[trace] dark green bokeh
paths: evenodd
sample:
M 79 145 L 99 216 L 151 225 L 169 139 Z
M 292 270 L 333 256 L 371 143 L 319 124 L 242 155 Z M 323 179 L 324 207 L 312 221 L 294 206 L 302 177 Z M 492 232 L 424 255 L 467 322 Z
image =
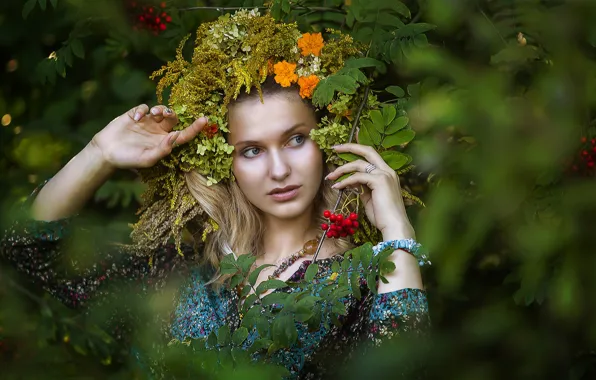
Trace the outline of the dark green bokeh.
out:
M 412 206 L 409 211 L 420 241 L 432 252 L 433 267 L 424 272 L 434 327 L 431 347 L 398 341 L 357 361 L 345 371 L 346 378 L 393 378 L 414 360 L 428 364 L 428 377 L 465 379 L 538 378 L 590 379 L 596 375 L 595 257 L 592 253 L 596 210 L 596 184 L 593 173 L 580 157 L 582 149 L 591 150 L 596 118 L 596 6 L 590 1 L 485 0 L 405 1 L 417 22 L 437 25 L 427 36 L 432 47 L 419 48 L 414 40 L 394 57 L 396 63 L 379 83 L 401 86 L 411 98 L 405 103 L 416 138 L 409 148 L 417 167 L 401 181 L 426 203 L 426 208 Z M 0 127 L 2 150 L 0 161 L 1 227 L 6 228 L 19 211 L 11 207 L 73 156 L 110 120 L 140 102 L 155 104 L 154 87 L 147 76 L 172 56 L 180 38 L 219 13 L 215 11 L 178 11 L 174 9 L 202 5 L 230 6 L 259 5 L 259 1 L 167 1 L 173 20 L 168 31 L 158 36 L 132 31 L 124 1 L 59 1 L 55 10 L 49 1 L 44 12 L 37 4 L 23 21 L 23 2 L 10 1 L 0 5 L 0 35 L 2 80 L 0 84 L 0 115 L 11 114 L 11 124 Z M 117 347 L 71 311 L 61 307 L 3 266 L 0 272 L 0 370 L 6 378 L 113 377 L 131 378 L 134 370 L 126 363 L 116 363 Z M 89 227 L 91 232 L 76 234 L 67 253 L 93 262 L 94 240 L 126 240 L 142 188 L 133 172 L 121 172 L 103 187 L 81 217 L 80 225 Z M 348 27 L 336 13 L 317 12 L 297 20 L 305 27 Z M 72 58 L 62 78 L 46 56 L 70 46 Z M 151 313 L 168 307 L 166 295 L 139 312 Z M 182 372 L 190 359 L 181 354 L 170 362 Z M 312 2 L 307 4 L 330 7 L 343 4 L 343 0 Z M 244 374 L 226 378 L 260 378 L 259 371 Z M 83 349 L 90 341 L 96 342 L 93 350 Z M 154 331 L 149 331 L 144 341 L 152 341 Z M 141 310 L 149 304 L 139 302 Z

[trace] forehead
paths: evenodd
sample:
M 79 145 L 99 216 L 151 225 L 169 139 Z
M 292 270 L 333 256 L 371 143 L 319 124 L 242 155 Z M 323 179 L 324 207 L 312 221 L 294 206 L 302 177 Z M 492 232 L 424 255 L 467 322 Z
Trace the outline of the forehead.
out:
M 282 134 L 289 128 L 296 124 L 303 123 L 312 128 L 316 126 L 316 120 L 312 109 L 302 102 L 300 98 L 296 99 L 292 99 L 285 96 L 269 96 L 264 98 L 264 104 L 257 98 L 248 100 L 231 107 L 228 114 L 229 120 L 229 141 L 232 145 L 240 141 L 249 140 L 253 140 L 258 141 L 269 138 L 274 138 Z

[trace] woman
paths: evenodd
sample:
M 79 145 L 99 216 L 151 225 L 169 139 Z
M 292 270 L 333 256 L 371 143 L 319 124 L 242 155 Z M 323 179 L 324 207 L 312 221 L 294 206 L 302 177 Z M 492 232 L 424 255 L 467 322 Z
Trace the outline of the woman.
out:
M 168 107 L 139 105 L 115 119 L 96 135 L 88 145 L 36 193 L 31 206 L 31 221 L 14 225 L 2 243 L 0 254 L 72 308 L 84 308 L 118 296 L 123 280 L 147 290 L 162 289 L 175 278 L 182 278 L 165 335 L 179 340 L 203 338 L 222 325 L 238 328 L 241 316 L 237 308 L 238 294 L 233 290 L 220 288 L 226 277 L 218 276 L 216 264 L 228 253 L 254 253 L 257 257 L 255 266 L 274 264 L 258 273 L 257 285 L 271 276 L 287 281 L 299 281 L 313 258 L 312 241 L 320 242 L 321 229 L 318 224 L 322 210 L 329 209 L 340 189 L 364 188 L 361 198 L 367 218 L 380 232 L 384 242 L 404 241 L 415 236 L 407 217 L 397 175 L 372 147 L 352 143 L 334 147 L 335 152 L 349 152 L 363 157 L 329 171 L 322 151 L 310 136 L 319 121 L 310 102 L 296 85 L 281 86 L 271 78 L 261 84 L 261 93 L 242 94 L 228 104 L 226 143 L 233 146 L 231 171 L 235 180 L 208 186 L 206 178 L 197 170 L 184 173 L 185 189 L 219 227 L 199 250 L 182 244 L 183 257 L 172 244 L 161 244 L 151 252 L 151 257 L 130 254 L 126 249 L 112 249 L 105 254 L 101 264 L 86 270 L 76 278 L 64 276 L 56 264 L 63 250 L 62 242 L 69 229 L 72 218 L 117 169 L 150 168 L 166 158 L 176 149 L 192 141 L 209 127 L 208 119 L 200 117 L 183 129 L 173 130 L 179 122 L 179 115 Z M 346 297 L 347 314 L 344 325 L 309 331 L 297 322 L 299 343 L 275 353 L 273 360 L 287 368 L 292 378 L 326 377 L 325 358 L 338 349 L 348 354 L 362 337 L 377 343 L 406 330 L 423 331 L 428 323 L 426 300 L 416 257 L 399 248 L 389 256 L 397 269 L 386 277 L 388 283 L 378 283 L 378 296 L 364 290 L 362 300 Z M 323 239 L 317 259 L 320 273 L 332 273 L 331 266 L 350 246 L 349 239 Z M 253 235 L 240 230 L 242 223 L 252 223 Z M 117 322 L 116 338 L 128 338 Z M 346 173 L 353 173 L 349 178 L 333 183 Z M 289 287 L 274 292 L 292 292 Z

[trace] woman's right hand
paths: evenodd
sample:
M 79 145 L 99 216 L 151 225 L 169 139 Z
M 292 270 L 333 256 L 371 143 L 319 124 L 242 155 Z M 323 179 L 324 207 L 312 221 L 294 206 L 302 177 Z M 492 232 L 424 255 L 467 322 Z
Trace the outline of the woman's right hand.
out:
M 204 127 L 207 123 L 207 119 L 202 116 L 182 131 L 171 131 L 178 122 L 178 118 L 173 111 L 162 105 L 149 109 L 147 105 L 143 104 L 133 108 L 126 113 L 116 118 L 103 129 L 95 135 L 90 143 L 101 154 L 106 164 L 114 168 L 145 168 L 153 166 L 161 159 L 170 154 L 174 146 L 186 143 L 193 139 Z

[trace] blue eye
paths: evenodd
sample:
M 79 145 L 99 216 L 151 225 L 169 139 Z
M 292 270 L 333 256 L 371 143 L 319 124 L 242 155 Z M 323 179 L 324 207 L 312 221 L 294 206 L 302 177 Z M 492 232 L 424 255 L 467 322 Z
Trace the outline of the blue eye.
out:
M 242 154 L 245 158 L 254 158 L 260 151 L 260 149 L 258 148 L 250 148 L 243 151 Z
M 290 141 L 291 141 L 289 145 L 298 146 L 304 143 L 305 139 L 306 138 L 302 135 L 295 135 L 297 136 L 293 136 Z M 293 144 L 291 143 L 294 142 Z

